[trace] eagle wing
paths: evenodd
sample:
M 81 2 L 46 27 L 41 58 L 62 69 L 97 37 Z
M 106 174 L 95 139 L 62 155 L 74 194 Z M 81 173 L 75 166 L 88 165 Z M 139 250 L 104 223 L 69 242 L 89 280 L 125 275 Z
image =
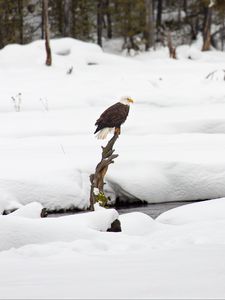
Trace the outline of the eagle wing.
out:
M 96 122 L 95 125 L 98 126 L 95 132 L 95 133 L 102 129 L 106 127 L 114 128 L 115 127 L 120 127 L 122 123 L 124 123 L 128 115 L 129 111 L 129 106 L 127 105 L 125 105 L 119 102 L 117 102 L 117 103 L 111 106 L 103 112 L 99 118 Z

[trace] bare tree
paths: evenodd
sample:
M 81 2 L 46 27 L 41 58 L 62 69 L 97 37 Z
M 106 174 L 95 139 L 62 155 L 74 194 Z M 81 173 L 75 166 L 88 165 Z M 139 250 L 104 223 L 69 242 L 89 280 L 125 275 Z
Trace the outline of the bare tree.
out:
M 176 49 L 173 45 L 172 39 L 170 31 L 168 31 L 167 34 L 167 45 L 169 50 L 169 54 L 170 58 L 176 59 L 177 58 L 176 53 Z
M 224 51 L 224 39 L 225 25 L 225 20 L 223 16 L 222 24 L 221 37 L 221 50 Z
M 161 26 L 162 20 L 162 8 L 163 0 L 158 0 L 157 3 L 157 9 L 156 24 L 157 28 Z
M 154 24 L 153 7 L 153 0 L 145 0 L 146 14 L 146 26 L 145 35 L 146 43 L 145 47 L 146 51 L 150 48 L 154 46 Z
M 44 26 L 45 40 L 46 56 L 46 64 L 47 66 L 51 66 L 52 64 L 52 60 L 50 44 L 49 37 L 49 29 L 48 12 L 48 0 L 43 0 L 43 8 Z
M 103 0 L 98 0 L 97 3 L 97 41 L 98 45 L 102 47 L 102 37 L 103 21 Z
M 205 18 L 203 32 L 203 42 L 202 51 L 206 51 L 210 50 L 211 42 L 211 28 L 212 18 L 213 6 L 214 6 L 216 1 L 214 0 L 210 0 L 209 4 L 205 9 Z
M 72 9 L 71 0 L 64 0 L 63 5 L 64 3 L 63 10 L 63 24 L 62 32 L 64 37 L 66 36 L 70 36 L 71 32 L 71 23 L 72 17 L 71 13 Z
M 183 0 L 183 9 L 186 14 L 187 12 L 187 0 Z
M 110 40 L 112 37 L 112 23 L 111 16 L 110 5 L 109 0 L 106 0 L 104 4 L 105 6 L 106 19 L 107 25 L 107 36 Z
M 20 36 L 20 43 L 23 44 L 24 42 L 23 24 L 23 9 L 24 5 L 23 0 L 18 0 L 17 3 L 18 1 L 18 6 L 19 20 Z

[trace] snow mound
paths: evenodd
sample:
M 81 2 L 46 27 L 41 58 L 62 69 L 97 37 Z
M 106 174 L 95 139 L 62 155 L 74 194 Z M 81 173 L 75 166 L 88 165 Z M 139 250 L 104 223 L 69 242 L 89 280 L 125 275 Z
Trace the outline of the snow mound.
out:
M 194 60 L 198 60 L 202 58 L 202 53 L 197 47 L 193 46 L 182 45 L 182 46 L 177 47 L 177 50 L 178 58 L 182 58 Z
M 85 42 L 77 40 L 70 38 L 62 38 L 60 39 L 55 39 L 50 42 L 52 51 L 53 61 L 53 66 L 58 65 L 59 66 L 64 63 L 68 64 L 69 61 L 78 66 L 87 64 L 88 59 L 91 59 L 92 55 L 95 56 L 102 53 L 101 49 L 98 45 Z M 21 67 L 32 68 L 36 66 L 44 65 L 45 59 L 45 40 L 38 40 L 26 45 L 11 44 L 4 47 L 0 52 L 0 65 L 7 68 L 12 67 Z
M 77 215 L 55 218 L 34 218 L 30 215 L 33 218 L 21 217 L 26 215 L 29 210 L 36 211 L 36 207 L 26 207 L 26 214 L 25 209 L 20 214 L 10 217 L 10 215 L 0 216 L 0 251 L 12 248 L 17 248 L 29 244 L 40 244 L 58 241 L 65 242 L 74 241 L 78 239 L 94 238 L 99 231 L 105 231 L 111 226 L 112 222 L 118 218 L 118 214 L 116 210 L 112 209 L 102 210 Z
M 17 217 L 34 218 L 39 218 L 41 217 L 41 213 L 43 209 L 43 207 L 40 203 L 36 202 L 32 202 L 28 204 L 21 207 L 8 215 L 8 217 Z
M 224 180 L 225 172 L 224 165 L 213 163 L 206 163 L 204 160 L 203 153 L 201 158 L 202 162 L 194 163 L 186 161 L 182 157 L 179 162 L 177 157 L 175 161 L 157 161 L 153 162 L 154 150 L 151 151 L 152 158 L 148 161 L 147 157 L 144 161 L 133 161 L 132 164 L 124 163 L 118 166 L 112 170 L 108 179 L 113 189 L 121 199 L 130 197 L 130 201 L 139 199 L 140 200 L 144 200 L 150 203 L 155 203 L 187 200 L 200 200 L 211 199 L 224 196 L 225 192 Z M 130 170 L 128 179 L 123 169 Z M 119 182 L 119 187 L 117 186 L 116 181 Z M 145 156 L 140 154 L 139 158 Z M 133 168 L 136 172 L 131 172 Z
M 0 191 L 0 215 L 5 211 L 10 211 L 22 207 L 22 206 L 21 202 L 20 204 L 16 197 L 4 189 L 1 188 Z
M 120 215 L 119 219 L 121 222 L 121 227 L 122 231 L 124 234 L 133 235 L 138 235 L 140 236 L 150 234 L 161 228 L 161 224 L 159 224 L 156 222 L 149 216 L 143 213 L 137 212 L 131 212 L 133 213 L 129 213 L 121 215 Z
M 218 198 L 220 199 L 215 199 L 197 203 L 194 203 L 172 209 L 160 215 L 156 220 L 159 222 L 166 224 L 170 224 L 177 225 L 189 223 L 206 221 L 206 222 L 218 220 L 225 220 L 225 198 Z

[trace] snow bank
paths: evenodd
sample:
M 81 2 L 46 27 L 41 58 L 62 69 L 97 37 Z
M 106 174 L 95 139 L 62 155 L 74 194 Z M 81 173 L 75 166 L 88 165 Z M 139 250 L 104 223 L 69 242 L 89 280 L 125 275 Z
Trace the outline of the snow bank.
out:
M 19 68 L 17 67 L 26 68 L 32 68 L 43 65 L 45 60 L 45 40 L 38 40 L 40 41 L 35 41 L 27 45 L 23 45 L 13 44 L 5 46 L 0 52 L 0 65 L 6 68 Z M 86 65 L 88 63 L 87 56 L 91 59 L 93 54 L 94 55 L 101 53 L 101 49 L 98 45 L 80 41 L 70 38 L 65 38 L 61 39 L 57 39 L 51 40 L 50 44 L 52 49 L 53 63 L 54 66 L 61 66 L 67 63 L 72 62 L 78 66 Z
M 151 217 L 143 213 L 137 212 L 131 212 L 133 213 L 129 213 L 121 215 L 120 215 L 119 219 L 121 223 L 121 227 L 122 231 L 124 234 L 133 235 L 138 235 L 140 236 L 150 234 L 162 228 L 161 224 L 156 223 Z
M 225 188 L 223 184 L 225 173 L 224 169 L 225 165 L 191 163 L 175 161 L 173 162 L 154 162 L 156 163 L 145 161 L 147 162 L 133 162 L 132 167 L 130 167 L 125 163 L 112 170 L 109 180 L 112 179 L 112 189 L 117 191 L 122 200 L 127 198 L 130 193 L 132 202 L 132 196 L 134 200 L 144 200 L 151 203 L 188 200 L 201 200 L 210 199 L 218 197 L 222 197 L 225 193 Z M 123 169 L 130 170 L 129 179 L 127 179 L 126 174 L 123 173 Z M 119 182 L 119 188 L 113 185 L 116 180 Z M 132 168 L 135 168 L 135 172 L 132 172 Z
M 40 203 L 36 202 L 32 202 L 27 205 L 23 206 L 9 214 L 8 217 L 17 217 L 34 218 L 40 218 L 42 213 L 43 207 Z
M 179 225 L 163 224 L 159 219 L 155 221 L 145 214 L 139 213 L 133 213 L 120 216 L 121 225 L 124 230 L 120 233 L 105 233 L 106 225 L 119 216 L 116 211 L 102 209 L 95 212 L 66 217 L 43 219 L 30 219 L 22 217 L 9 217 L 5 216 L 0 218 L 0 248 L 7 251 L 0 251 L 0 295 L 1 299 L 12 298 L 34 299 L 39 298 L 51 299 L 55 298 L 98 299 L 187 299 L 215 299 L 222 299 L 225 292 L 224 282 L 225 278 L 224 251 L 225 220 L 221 218 L 220 210 L 224 211 L 218 200 L 202 202 L 200 208 L 191 204 L 183 206 L 181 214 L 185 218 L 192 213 L 195 218 L 188 218 L 188 223 Z M 201 215 L 204 210 L 209 212 L 209 206 L 215 216 L 211 219 L 208 213 Z M 174 210 L 173 220 L 176 221 L 180 208 Z M 198 223 L 195 219 L 199 218 Z
M 0 216 L 0 251 L 12 248 L 17 248 L 29 244 L 40 244 L 59 241 L 64 242 L 74 241 L 78 239 L 84 239 L 86 238 L 91 239 L 97 236 L 97 231 L 106 231 L 111 225 L 114 220 L 118 218 L 118 214 L 116 210 L 113 209 L 103 210 L 77 215 L 55 218 L 34 218 L 34 214 L 37 208 L 33 205 L 25 208 L 11 215 Z M 26 217 L 29 212 L 29 218 Z M 30 213 L 32 209 L 33 214 Z
M 168 224 L 172 224 L 177 225 L 196 222 L 220 220 L 225 220 L 225 198 L 221 198 L 219 199 L 215 199 L 198 203 L 191 204 L 172 209 L 160 215 L 156 220 L 162 223 Z

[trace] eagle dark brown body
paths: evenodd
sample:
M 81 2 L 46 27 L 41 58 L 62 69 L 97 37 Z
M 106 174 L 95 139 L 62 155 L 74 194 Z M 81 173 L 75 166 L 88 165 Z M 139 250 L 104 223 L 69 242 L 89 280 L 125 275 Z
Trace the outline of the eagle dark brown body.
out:
M 97 133 L 97 138 L 100 139 L 105 139 L 110 132 L 114 129 L 117 134 L 120 134 L 120 128 L 122 124 L 126 121 L 129 111 L 129 105 L 135 101 L 129 97 L 125 96 L 121 97 L 120 101 L 115 104 L 111 106 L 102 113 L 100 117 L 96 122 L 95 124 L 97 127 L 94 133 Z
M 95 124 L 97 127 L 94 133 L 96 133 L 101 130 L 105 128 L 120 128 L 121 124 L 123 124 L 127 118 L 129 111 L 129 107 L 128 105 L 117 102 L 117 103 L 111 106 L 102 113 L 100 117 L 96 122 Z

